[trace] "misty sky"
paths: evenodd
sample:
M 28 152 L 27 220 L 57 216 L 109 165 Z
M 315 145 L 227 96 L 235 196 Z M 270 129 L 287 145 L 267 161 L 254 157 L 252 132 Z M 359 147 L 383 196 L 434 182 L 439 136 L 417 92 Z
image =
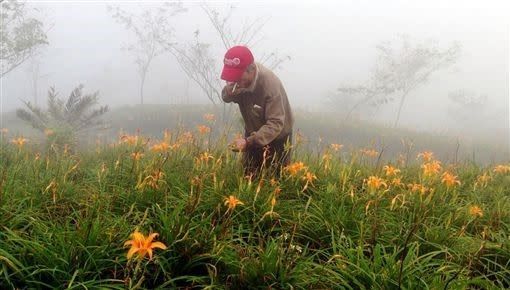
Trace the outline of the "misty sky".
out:
M 292 106 L 318 109 L 327 94 L 343 84 L 360 84 L 369 77 L 375 61 L 376 51 L 375 46 L 382 41 L 395 39 L 400 34 L 406 34 L 420 42 L 432 39 L 443 49 L 456 40 L 462 44 L 461 58 L 454 67 L 436 74 L 427 85 L 419 89 L 408 98 L 402 117 L 403 123 L 419 128 L 441 127 L 446 119 L 447 96 L 452 90 L 464 89 L 489 96 L 494 114 L 508 115 L 509 51 L 508 1 L 235 1 L 210 2 L 210 5 L 222 12 L 235 4 L 234 24 L 240 25 L 247 20 L 266 16 L 268 20 L 260 35 L 262 39 L 252 49 L 256 58 L 263 53 L 276 50 L 283 55 L 289 55 L 292 59 L 276 72 L 283 81 Z M 107 4 L 116 4 L 125 9 L 135 11 L 160 5 L 156 2 L 141 5 L 127 2 L 83 1 L 36 1 L 35 6 L 41 8 L 39 14 L 49 30 L 48 35 L 50 44 L 39 52 L 38 102 L 43 103 L 49 86 L 53 86 L 65 97 L 76 84 L 83 83 L 86 91 L 99 90 L 102 103 L 114 106 L 139 102 L 138 92 L 139 82 L 136 67 L 130 54 L 120 49 L 130 43 L 132 36 L 120 25 L 114 22 L 106 8 Z M 165 55 L 157 58 L 147 77 L 145 94 L 147 103 L 208 103 L 207 99 L 186 77 L 171 56 Z M 172 19 L 179 41 L 192 39 L 193 31 L 200 29 L 202 39 L 210 41 L 220 63 L 225 51 L 197 3 L 183 1 L 189 11 Z M 21 100 L 34 100 L 31 63 L 27 63 L 2 79 L 2 112 L 12 110 L 22 105 Z M 388 116 L 395 114 L 396 106 L 386 108 Z M 504 127 L 509 125 L 501 122 L 498 126 Z M 218 65 L 218 77 L 222 68 Z

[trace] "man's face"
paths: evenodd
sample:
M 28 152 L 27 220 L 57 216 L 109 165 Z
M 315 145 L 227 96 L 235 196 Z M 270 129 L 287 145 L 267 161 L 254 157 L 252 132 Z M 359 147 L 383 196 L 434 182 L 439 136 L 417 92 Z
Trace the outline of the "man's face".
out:
M 250 71 L 246 70 L 243 74 L 240 80 L 237 82 L 239 87 L 242 88 L 248 88 L 252 83 L 255 77 L 256 70 L 254 69 L 253 69 Z

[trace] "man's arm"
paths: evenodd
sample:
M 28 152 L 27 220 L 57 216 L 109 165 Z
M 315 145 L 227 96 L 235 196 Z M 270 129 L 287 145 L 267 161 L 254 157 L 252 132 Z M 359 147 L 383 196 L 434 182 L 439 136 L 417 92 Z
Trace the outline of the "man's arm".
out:
M 248 148 L 249 147 L 262 147 L 268 144 L 274 140 L 280 134 L 284 127 L 285 113 L 286 115 L 285 108 L 283 102 L 282 96 L 279 90 L 266 98 L 266 105 L 265 109 L 266 123 L 259 130 L 255 132 L 250 136 L 246 138 Z

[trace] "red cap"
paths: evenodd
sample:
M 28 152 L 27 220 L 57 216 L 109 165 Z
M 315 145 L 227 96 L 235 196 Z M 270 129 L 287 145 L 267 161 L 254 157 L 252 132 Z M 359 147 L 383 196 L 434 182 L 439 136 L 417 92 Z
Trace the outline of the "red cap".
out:
M 253 56 L 251 52 L 247 47 L 243 46 L 234 46 L 227 51 L 224 58 L 224 66 L 221 75 L 221 79 L 231 82 L 235 82 L 239 81 L 242 75 L 248 66 L 254 62 Z

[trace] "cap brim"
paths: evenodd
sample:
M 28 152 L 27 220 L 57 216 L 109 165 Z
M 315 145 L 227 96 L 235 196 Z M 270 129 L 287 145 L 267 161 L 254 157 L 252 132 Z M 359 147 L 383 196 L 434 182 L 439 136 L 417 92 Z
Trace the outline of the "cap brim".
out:
M 221 75 L 221 79 L 225 80 L 229 82 L 236 82 L 240 80 L 244 72 L 244 71 L 238 68 L 233 68 L 225 67 L 224 65 Z

